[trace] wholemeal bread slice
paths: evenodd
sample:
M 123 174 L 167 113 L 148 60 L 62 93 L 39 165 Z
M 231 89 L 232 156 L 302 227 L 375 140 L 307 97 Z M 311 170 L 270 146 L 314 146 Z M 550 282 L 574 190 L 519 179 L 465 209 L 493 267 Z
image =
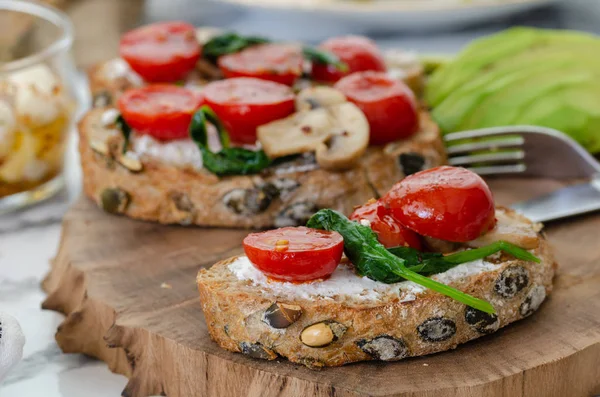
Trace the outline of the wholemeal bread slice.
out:
M 146 84 L 120 57 L 93 66 L 88 74 L 95 108 L 86 115 L 79 124 L 80 148 L 85 193 L 108 212 L 119 213 L 134 218 L 169 224 L 245 227 L 263 227 L 301 225 L 319 208 L 332 208 L 348 214 L 356 204 L 385 193 L 393 184 L 407 175 L 428 168 L 444 164 L 446 160 L 445 151 L 438 128 L 425 110 L 420 114 L 420 131 L 410 138 L 380 147 L 369 148 L 357 166 L 339 173 L 319 168 L 313 155 L 305 155 L 268 168 L 259 175 L 218 177 L 202 168 L 202 160 L 198 149 L 190 141 L 161 146 L 160 142 L 137 139 L 134 132 L 131 156 L 123 157 L 118 149 L 123 146 L 123 136 L 105 119 L 114 119 L 116 99 L 128 88 L 142 86 Z M 419 94 L 423 81 L 423 68 L 414 54 L 391 50 L 385 57 L 390 73 L 406 82 Z M 182 84 L 193 90 L 201 90 L 206 83 L 221 77 L 218 68 L 201 59 Z M 198 42 L 204 43 L 220 31 L 214 28 L 203 27 L 197 29 Z M 179 161 L 184 154 L 193 161 Z
M 476 297 L 489 301 L 495 308 L 497 316 L 485 314 L 447 297 L 408 282 L 385 284 L 356 276 L 350 264 L 341 264 L 329 280 L 298 284 L 270 281 L 249 263 L 246 257 L 230 258 L 200 271 L 197 278 L 201 303 L 211 337 L 224 349 L 264 359 L 274 359 L 280 356 L 312 368 L 341 365 L 364 360 L 393 361 L 447 350 L 496 330 L 533 313 L 551 291 L 555 264 L 547 242 L 538 232 L 536 226 L 508 210 L 498 210 L 503 213 L 498 222 L 512 224 L 516 233 L 534 232 L 538 240 L 531 252 L 541 259 L 541 263 L 518 260 L 507 254 L 495 255 L 484 260 L 465 264 L 431 277 Z
M 384 194 L 391 186 L 406 175 L 445 163 L 445 151 L 437 126 L 424 111 L 421 115 L 421 127 L 419 132 L 408 139 L 391 143 L 384 147 L 370 147 L 355 168 L 340 172 L 329 171 L 319 168 L 312 155 L 301 156 L 289 161 L 281 162 L 256 175 L 219 177 L 201 168 L 166 160 L 151 150 L 139 148 L 141 143 L 134 135 L 132 145 L 133 155 L 123 160 L 119 149 L 123 144 L 123 136 L 115 127 L 106 123 L 103 116 L 112 115 L 113 121 L 115 109 L 99 108 L 89 112 L 79 123 L 79 147 L 83 172 L 84 192 L 102 208 L 111 213 L 119 213 L 133 218 L 172 224 L 258 228 L 301 225 L 319 208 L 332 208 L 349 215 L 355 205 Z M 189 140 L 184 148 L 200 157 L 198 148 Z

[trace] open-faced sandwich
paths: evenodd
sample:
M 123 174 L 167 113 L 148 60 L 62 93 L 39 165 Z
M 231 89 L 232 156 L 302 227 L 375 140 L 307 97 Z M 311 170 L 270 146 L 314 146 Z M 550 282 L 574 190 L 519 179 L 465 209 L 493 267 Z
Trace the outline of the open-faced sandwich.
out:
M 305 227 L 289 227 L 248 235 L 243 242 L 245 255 L 228 259 L 200 271 L 197 278 L 202 306 L 211 337 L 223 348 L 270 361 L 280 356 L 312 368 L 369 360 L 391 361 L 448 350 L 528 316 L 537 310 L 551 290 L 556 264 L 538 225 L 506 208 L 496 208 L 489 188 L 479 176 L 465 169 L 444 166 L 411 175 L 397 184 L 379 200 L 373 200 L 355 210 L 349 219 L 334 210 L 323 209 L 312 216 Z
M 354 36 L 331 39 L 318 48 L 226 33 L 207 38 L 188 24 L 172 22 L 146 26 L 123 35 L 120 47 L 121 57 L 93 68 L 90 78 L 96 106 L 80 123 L 80 149 L 83 167 L 85 192 L 106 211 L 157 222 L 217 226 L 250 227 L 294 226 L 304 224 L 319 208 L 330 208 L 349 215 L 355 203 L 383 195 L 395 182 L 410 174 L 445 163 L 445 155 L 438 129 L 409 86 L 418 91 L 423 71 L 415 58 L 399 53 L 385 55 L 368 39 Z

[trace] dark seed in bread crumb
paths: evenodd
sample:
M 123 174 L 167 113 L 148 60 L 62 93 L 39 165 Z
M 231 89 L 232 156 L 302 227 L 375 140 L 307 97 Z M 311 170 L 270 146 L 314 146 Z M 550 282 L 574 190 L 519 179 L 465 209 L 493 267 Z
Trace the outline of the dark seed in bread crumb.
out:
M 360 340 L 356 343 L 363 351 L 371 356 L 375 359 L 383 361 L 395 361 L 400 360 L 408 356 L 409 354 L 408 348 L 403 340 L 387 335 L 382 335 L 369 340 L 365 339 Z
M 454 336 L 456 332 L 456 326 L 454 321 L 450 319 L 442 317 L 433 317 L 428 319 L 416 328 L 420 337 L 427 342 L 438 342 L 447 340 Z
M 269 197 L 274 198 L 280 197 L 284 200 L 295 190 L 301 185 L 298 182 L 292 179 L 286 178 L 277 178 L 269 181 L 259 186 L 258 187 L 264 191 Z
M 318 211 L 318 207 L 312 203 L 304 202 L 295 203 L 281 211 L 277 216 L 274 223 L 277 228 L 289 226 L 296 226 L 305 225 L 311 216 Z
M 241 352 L 253 358 L 268 360 L 272 360 L 277 358 L 277 354 L 270 349 L 263 346 L 259 343 L 241 342 L 240 345 Z
M 273 199 L 262 190 L 253 188 L 254 189 L 244 189 L 238 188 L 230 191 L 223 196 L 222 200 L 226 207 L 228 207 L 233 213 L 247 215 L 260 213 L 266 210 Z
M 525 268 L 521 266 L 512 266 L 505 269 L 498 277 L 494 285 L 494 289 L 496 293 L 505 298 L 512 298 L 529 284 L 529 271 Z
M 426 161 L 424 157 L 420 154 L 415 152 L 409 152 L 407 153 L 403 153 L 399 155 L 398 160 L 400 166 L 403 172 L 406 176 L 422 171 L 425 167 Z
M 546 291 L 544 287 L 539 285 L 534 285 L 527 294 L 526 298 L 520 307 L 520 312 L 523 317 L 529 316 L 538 309 L 546 297 Z
M 483 334 L 487 334 L 495 332 L 499 328 L 499 323 L 498 318 L 496 314 L 489 314 L 479 310 L 467 306 L 465 310 L 465 321 L 473 328 L 479 332 Z

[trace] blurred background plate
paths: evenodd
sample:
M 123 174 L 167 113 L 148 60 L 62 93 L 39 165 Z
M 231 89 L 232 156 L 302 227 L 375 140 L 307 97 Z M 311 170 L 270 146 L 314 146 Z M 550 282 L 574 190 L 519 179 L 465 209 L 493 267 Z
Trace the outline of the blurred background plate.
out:
M 330 23 L 351 25 L 353 31 L 374 33 L 383 32 L 412 31 L 435 31 L 453 29 L 506 17 L 559 1 L 557 0 L 367 0 L 212 0 L 227 3 L 246 9 L 258 9 L 286 15 L 286 17 L 303 18 L 311 16 L 311 30 L 319 22 L 326 26 Z

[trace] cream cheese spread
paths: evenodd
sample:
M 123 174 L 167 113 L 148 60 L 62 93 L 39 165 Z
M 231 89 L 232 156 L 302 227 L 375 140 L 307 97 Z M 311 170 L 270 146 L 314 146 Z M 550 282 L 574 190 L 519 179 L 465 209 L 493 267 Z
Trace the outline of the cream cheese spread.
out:
M 393 295 L 398 296 L 402 302 L 414 301 L 418 295 L 426 291 L 426 288 L 412 282 L 406 281 L 393 284 L 387 284 L 375 281 L 368 278 L 357 276 L 350 265 L 340 264 L 329 279 L 298 284 L 271 280 L 253 265 L 246 256 L 241 256 L 228 265 L 231 272 L 240 280 L 248 280 L 274 295 L 299 299 L 311 299 L 320 298 L 331 299 L 337 296 L 349 296 L 353 299 L 364 301 L 378 301 Z M 475 274 L 496 269 L 500 266 L 481 260 L 477 260 L 456 266 L 446 272 L 431 277 L 440 282 L 447 284 Z
M 197 170 L 201 170 L 203 165 L 201 153 L 197 145 L 191 139 L 187 139 L 164 141 L 160 141 L 148 135 L 137 134 L 133 136 L 132 143 L 133 151 L 140 156 L 147 155 L 159 159 L 164 162 L 179 167 L 190 167 Z

